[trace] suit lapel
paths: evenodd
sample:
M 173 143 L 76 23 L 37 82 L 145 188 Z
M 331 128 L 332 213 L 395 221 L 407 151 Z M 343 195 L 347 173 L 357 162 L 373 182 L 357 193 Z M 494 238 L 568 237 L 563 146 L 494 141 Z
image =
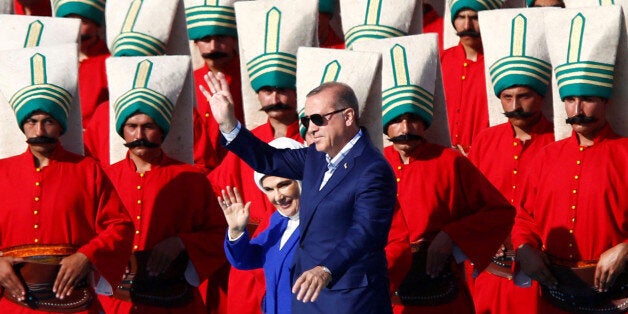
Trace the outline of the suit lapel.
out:
M 318 189 L 322 181 L 324 174 L 327 170 L 327 166 L 325 158 L 323 156 L 322 166 L 318 165 L 314 168 L 316 172 L 313 173 L 317 178 L 312 187 L 312 192 L 308 193 L 305 204 L 309 209 L 306 216 L 301 216 L 301 234 L 300 243 L 302 243 L 311 222 L 311 220 L 318 208 L 319 203 L 326 198 L 328 194 L 334 190 L 337 185 L 341 183 L 344 179 L 353 169 L 355 162 L 355 158 L 361 155 L 367 143 L 368 137 L 363 131 L 363 134 L 346 156 L 342 159 L 332 175 L 324 187 L 319 191 Z

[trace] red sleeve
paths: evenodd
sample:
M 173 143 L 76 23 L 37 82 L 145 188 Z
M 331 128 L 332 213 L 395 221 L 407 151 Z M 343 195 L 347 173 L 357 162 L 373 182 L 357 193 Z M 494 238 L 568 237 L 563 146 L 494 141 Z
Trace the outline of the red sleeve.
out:
M 446 225 L 443 229 L 462 250 L 480 272 L 487 267 L 495 253 L 511 231 L 515 214 L 515 210 L 501 194 L 466 157 L 458 157 L 455 162 L 456 183 L 452 188 L 456 189 L 455 196 L 455 202 L 452 207 L 456 212 L 456 216 L 462 217 Z
M 189 192 L 189 197 L 194 197 L 198 206 L 194 207 L 195 213 L 193 219 L 193 227 L 191 232 L 179 233 L 178 235 L 184 243 L 189 256 L 201 279 L 209 278 L 216 271 L 223 266 L 226 260 L 223 248 L 224 235 L 227 225 L 222 212 L 217 203 L 216 197 L 211 192 L 209 183 L 200 173 L 199 176 L 194 176 L 194 181 L 189 182 L 190 188 L 194 190 Z
M 101 275 L 114 287 L 118 285 L 127 264 L 128 258 L 131 254 L 134 226 L 125 208 L 109 180 L 98 166 L 94 164 L 95 170 L 95 177 L 97 193 L 97 212 L 95 226 L 95 230 L 98 235 L 79 249 L 79 252 L 85 254 Z
M 403 213 L 397 204 L 394 213 L 387 244 L 385 248 L 387 263 L 388 261 L 388 273 L 390 281 L 390 285 L 391 293 L 397 290 L 410 268 L 412 263 L 412 257 L 410 247 L 408 227 L 403 216 Z

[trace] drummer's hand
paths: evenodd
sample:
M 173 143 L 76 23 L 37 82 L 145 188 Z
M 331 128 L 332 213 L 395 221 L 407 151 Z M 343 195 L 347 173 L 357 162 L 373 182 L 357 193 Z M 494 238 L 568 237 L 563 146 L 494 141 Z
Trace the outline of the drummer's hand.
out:
M 154 247 L 147 263 L 147 270 L 150 276 L 157 276 L 166 271 L 169 266 L 181 252 L 185 250 L 185 245 L 179 237 L 173 236 L 162 241 L 156 245 Z
M 427 255 L 426 264 L 426 272 L 430 277 L 435 278 L 438 276 L 444 267 L 448 258 L 452 255 L 454 244 L 453 240 L 449 236 L 448 234 L 441 230 L 432 241 L 429 246 Z
M 66 296 L 69 296 L 72 292 L 76 284 L 78 284 L 88 273 L 90 269 L 90 260 L 82 253 L 78 252 L 63 258 L 60 262 L 61 266 L 53 287 L 53 292 L 55 292 L 57 298 L 62 299 Z
M 594 282 L 595 287 L 597 288 L 599 292 L 606 292 L 614 283 L 618 275 L 624 271 L 627 258 L 628 258 L 628 243 L 623 242 L 613 247 L 601 254 L 596 268 Z
M 516 250 L 516 261 L 520 264 L 521 270 L 533 279 L 544 285 L 553 287 L 557 285 L 557 280 L 553 275 L 548 267 L 549 261 L 546 255 L 539 250 L 527 244 L 524 244 Z
M 20 258 L 6 256 L 8 257 L 0 257 L 0 285 L 5 288 L 5 293 L 9 293 L 16 299 L 20 301 L 25 301 L 25 290 L 21 282 L 15 273 L 13 269 L 13 265 L 24 261 Z

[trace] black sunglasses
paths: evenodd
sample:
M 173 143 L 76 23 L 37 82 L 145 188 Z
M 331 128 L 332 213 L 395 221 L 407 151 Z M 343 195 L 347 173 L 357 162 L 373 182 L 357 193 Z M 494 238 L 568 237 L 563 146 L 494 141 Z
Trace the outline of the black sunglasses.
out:
M 341 112 L 349 108 L 346 108 L 348 107 L 345 108 L 336 110 L 322 115 L 320 114 L 313 114 L 309 116 L 305 116 L 300 118 L 301 123 L 307 130 L 309 127 L 309 123 L 310 121 L 316 125 L 318 126 L 322 126 L 323 125 L 325 120 L 324 118 L 331 115 Z

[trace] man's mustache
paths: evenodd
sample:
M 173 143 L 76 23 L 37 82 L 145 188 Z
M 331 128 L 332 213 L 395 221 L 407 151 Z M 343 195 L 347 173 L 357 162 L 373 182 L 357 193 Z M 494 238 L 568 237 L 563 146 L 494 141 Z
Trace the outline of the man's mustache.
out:
M 574 116 L 573 116 L 565 120 L 567 124 L 584 124 L 593 123 L 599 120 L 595 117 L 590 117 L 583 114 L 579 114 Z
M 52 144 L 58 142 L 58 139 L 50 137 L 44 136 L 39 136 L 35 137 L 32 137 L 27 139 L 26 142 L 29 144 Z
M 280 102 L 275 104 L 266 106 L 261 108 L 260 110 L 265 112 L 267 113 L 271 111 L 278 111 L 291 110 L 294 108 L 285 104 Z
M 394 137 L 390 137 L 388 140 L 391 142 L 396 143 L 410 141 L 415 141 L 417 140 L 422 141 L 425 139 L 424 138 L 418 135 L 412 134 L 403 134 Z
M 149 140 L 143 139 L 138 139 L 128 143 L 123 144 L 128 148 L 144 147 L 148 148 L 156 148 L 160 146 L 160 144 L 148 141 Z
M 457 32 L 456 35 L 460 37 L 465 36 L 473 37 L 477 38 L 481 37 L 480 33 L 475 31 L 469 30 L 463 30 L 465 31 Z
M 508 118 L 515 118 L 526 119 L 532 117 L 537 113 L 535 112 L 527 112 L 520 108 L 512 111 L 505 112 L 502 114 Z
M 214 60 L 218 59 L 223 58 L 230 56 L 227 53 L 223 52 L 211 52 L 209 53 L 203 53 L 201 58 Z

